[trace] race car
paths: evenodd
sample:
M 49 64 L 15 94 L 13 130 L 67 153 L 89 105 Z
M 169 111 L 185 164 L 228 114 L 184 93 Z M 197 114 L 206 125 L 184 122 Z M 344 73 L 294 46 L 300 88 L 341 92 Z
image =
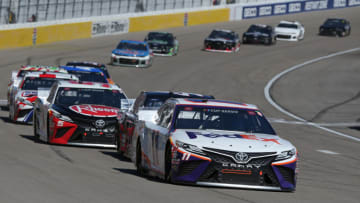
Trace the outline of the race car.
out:
M 280 21 L 280 22 L 275 28 L 275 32 L 276 38 L 277 40 L 294 41 L 298 41 L 304 39 L 305 29 L 303 25 L 297 21 Z
M 64 73 L 59 73 L 37 72 L 31 72 L 26 74 L 22 80 L 17 88 L 13 92 L 14 96 L 10 97 L 9 106 L 9 119 L 15 122 L 20 122 L 29 123 L 32 121 L 33 109 L 33 104 L 40 94 L 39 91 L 41 91 L 41 95 L 46 95 L 51 87 L 56 81 L 61 80 L 79 80 L 76 76 Z
M 275 33 L 272 27 L 268 25 L 256 24 L 254 24 L 249 27 L 249 29 L 244 33 L 243 34 L 242 42 L 243 44 L 252 43 L 261 43 L 267 45 L 271 45 L 276 43 L 276 40 Z
M 114 65 L 127 66 L 138 67 L 142 67 L 144 68 L 149 67 L 152 65 L 153 57 L 153 53 L 149 47 L 148 43 L 146 42 L 134 41 L 127 40 L 123 40 L 118 44 L 117 48 L 112 51 L 111 60 L 111 64 Z
M 179 48 L 179 44 L 175 37 L 172 33 L 164 32 L 149 32 L 144 41 L 146 41 L 149 45 L 150 49 L 153 51 L 154 55 L 167 56 L 172 56 L 177 55 Z
M 127 98 L 123 91 L 118 86 L 104 83 L 81 82 L 71 81 L 59 81 L 51 88 L 49 96 L 44 98 L 39 98 L 35 101 L 34 108 L 33 122 L 34 136 L 39 139 L 45 142 L 55 144 L 62 144 L 82 146 L 105 147 L 115 147 L 115 136 L 118 130 L 117 114 L 119 110 L 128 108 Z
M 7 106 L 9 106 L 10 97 L 13 96 L 14 89 L 17 87 L 25 75 L 26 73 L 33 72 L 54 72 L 67 73 L 66 70 L 64 70 L 58 67 L 52 66 L 41 66 L 28 65 L 24 66 L 20 66 L 22 67 L 18 70 L 16 70 L 12 71 L 12 73 L 10 81 L 8 84 L 7 97 Z
M 344 19 L 333 18 L 329 18 L 320 26 L 319 31 L 319 35 L 330 35 L 342 37 L 347 36 L 349 36 L 351 32 L 351 28 L 350 23 L 348 20 Z
M 61 68 L 65 70 L 70 74 L 76 75 L 79 79 L 81 81 L 91 82 L 108 83 L 108 81 L 104 73 L 99 69 L 90 67 L 72 66 L 60 66 Z
M 128 156 L 128 150 L 129 144 L 132 139 L 134 127 L 136 124 L 136 122 L 153 119 L 153 117 L 162 104 L 169 98 L 189 98 L 210 99 L 214 99 L 213 96 L 191 93 L 180 92 L 160 91 L 142 91 L 133 104 L 129 110 L 124 112 L 119 112 L 119 118 L 121 118 L 119 121 L 119 136 L 117 140 L 117 151 L 125 156 Z
M 296 186 L 298 150 L 288 141 L 278 137 L 265 117 L 255 105 L 227 101 L 195 99 L 169 99 L 159 109 L 153 120 L 140 122 L 136 125 L 132 142 L 132 148 L 135 152 L 131 158 L 137 169 L 138 174 L 156 176 L 172 183 L 191 184 L 207 186 L 284 191 L 294 191 Z
M 216 29 L 211 32 L 211 33 L 204 41 L 204 50 L 206 51 L 219 52 L 226 52 L 228 53 L 235 52 L 239 51 L 240 46 L 240 42 L 239 35 L 233 31 L 229 30 L 220 29 Z
M 113 80 L 112 80 L 110 75 L 105 64 L 97 63 L 98 62 L 84 61 L 71 61 L 66 63 L 66 66 L 73 66 L 90 67 L 100 69 L 105 75 L 108 81 L 108 83 L 113 84 L 115 84 Z

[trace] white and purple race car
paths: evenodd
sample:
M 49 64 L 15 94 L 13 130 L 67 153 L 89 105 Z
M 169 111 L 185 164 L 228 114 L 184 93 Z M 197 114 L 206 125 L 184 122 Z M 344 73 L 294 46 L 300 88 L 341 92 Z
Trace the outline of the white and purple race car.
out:
M 226 187 L 284 191 L 294 191 L 296 186 L 297 162 L 298 157 L 296 148 L 288 141 L 278 137 L 270 124 L 256 106 L 247 104 L 216 100 L 196 99 L 169 99 L 162 105 L 153 119 L 140 122 L 136 125 L 132 142 L 132 161 L 136 164 L 137 171 L 140 175 L 144 174 L 161 178 L 174 183 L 191 184 L 206 186 Z

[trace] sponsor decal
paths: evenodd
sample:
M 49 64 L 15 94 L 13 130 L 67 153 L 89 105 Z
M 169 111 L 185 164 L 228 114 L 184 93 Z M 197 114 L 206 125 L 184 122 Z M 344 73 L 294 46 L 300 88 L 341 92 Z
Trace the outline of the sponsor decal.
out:
M 348 5 L 349 6 L 351 6 L 360 5 L 360 0 L 349 0 Z
M 298 12 L 302 11 L 301 10 L 301 3 L 289 3 L 288 10 L 289 13 Z
M 282 4 L 280 5 L 275 5 L 274 8 L 274 14 L 282 14 L 286 13 L 287 9 L 287 5 L 286 4 Z
M 345 7 L 346 7 L 346 0 L 334 0 L 333 5 L 334 8 Z
M 318 1 L 313 1 L 305 2 L 305 11 L 317 10 L 326 9 L 327 9 L 328 0 L 322 0 Z
M 75 112 L 86 116 L 105 117 L 116 117 L 119 110 L 118 108 L 111 107 L 99 105 L 72 105 L 74 106 L 70 106 L 69 109 Z
M 128 32 L 129 24 L 129 23 L 128 19 L 120 19 L 122 20 L 103 21 L 97 21 L 92 23 L 92 37 L 97 36 L 113 34 L 126 33 Z
M 259 16 L 264 16 L 273 14 L 272 13 L 272 6 L 267 6 L 263 7 L 260 7 L 259 10 Z
M 222 138 L 237 139 L 241 139 L 254 140 L 266 142 L 273 142 L 280 145 L 279 141 L 276 139 L 274 139 L 260 138 L 254 135 L 249 135 L 231 134 L 222 134 L 208 133 L 194 132 L 190 132 L 186 131 L 187 134 L 190 139 L 195 139 L 199 136 L 201 136 L 209 138 Z
M 257 8 L 255 7 L 252 7 L 248 8 L 244 8 L 244 14 L 243 14 L 245 18 L 250 17 L 256 17 L 257 15 Z
M 37 96 L 37 92 L 35 91 L 26 91 L 22 93 L 21 96 L 24 97 Z
M 104 120 L 100 119 L 95 121 L 95 126 L 98 128 L 104 128 L 106 123 L 105 122 Z
M 262 166 L 259 164 L 243 164 L 227 163 L 222 163 L 222 166 L 225 168 L 232 168 L 247 169 L 258 169 Z

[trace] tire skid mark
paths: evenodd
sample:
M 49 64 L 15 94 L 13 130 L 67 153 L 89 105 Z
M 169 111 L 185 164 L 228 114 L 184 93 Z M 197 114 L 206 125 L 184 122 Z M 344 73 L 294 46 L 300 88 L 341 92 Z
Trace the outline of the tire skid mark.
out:
M 338 107 L 346 104 L 359 98 L 360 98 L 360 92 L 358 92 L 355 96 L 344 101 L 330 106 L 326 108 L 325 108 L 317 113 L 314 117 L 309 120 L 311 122 L 312 122 L 320 118 L 329 111 Z
M 50 146 L 50 149 L 54 151 L 59 157 L 71 163 L 74 163 L 74 161 L 63 152 L 57 147 L 55 146 Z

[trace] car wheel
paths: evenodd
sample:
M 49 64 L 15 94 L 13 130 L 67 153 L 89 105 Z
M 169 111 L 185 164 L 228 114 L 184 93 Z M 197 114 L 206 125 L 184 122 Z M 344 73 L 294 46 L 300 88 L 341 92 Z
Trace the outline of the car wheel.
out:
M 39 136 L 37 126 L 38 128 L 38 125 L 37 121 L 38 123 L 36 115 L 34 112 L 33 123 L 34 135 L 35 139 L 39 140 Z
M 271 45 L 272 42 L 271 41 L 269 38 L 267 38 L 264 40 L 264 44 L 267 45 Z
M 121 142 L 120 138 L 121 134 L 118 135 L 120 136 L 116 136 L 115 139 L 116 146 L 117 152 L 121 155 L 123 155 L 123 151 L 121 151 Z
M 136 164 L 135 162 L 136 167 L 136 171 L 138 175 L 143 176 L 145 175 L 145 172 L 143 167 L 142 166 L 142 153 L 140 140 L 139 140 L 136 146 Z
M 47 141 L 45 141 L 49 144 L 51 144 L 50 141 L 50 131 L 49 127 L 50 119 L 48 114 L 47 119 L 47 136 L 46 134 L 47 138 Z
M 168 143 L 166 148 L 165 159 L 165 181 L 169 182 L 170 184 L 172 181 L 172 156 L 171 147 L 170 143 Z
M 339 36 L 342 37 L 343 37 L 347 34 L 346 33 L 343 29 L 340 33 L 339 31 Z

